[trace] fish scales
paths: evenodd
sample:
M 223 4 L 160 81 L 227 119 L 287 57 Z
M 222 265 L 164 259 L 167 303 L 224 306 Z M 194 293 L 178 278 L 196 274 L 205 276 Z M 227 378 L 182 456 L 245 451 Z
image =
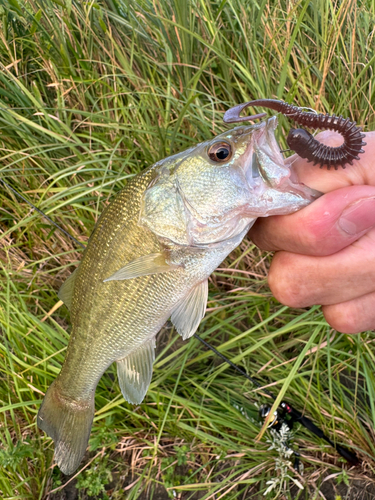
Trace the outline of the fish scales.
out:
M 73 394 L 76 399 L 82 394 L 82 398 L 86 398 L 101 376 L 110 364 L 143 343 L 146 338 L 156 334 L 167 320 L 170 307 L 180 298 L 179 289 L 184 290 L 191 280 L 178 269 L 168 273 L 137 277 L 137 287 L 133 287 L 132 280 L 103 283 L 103 280 L 126 263 L 143 255 L 160 251 L 160 243 L 153 233 L 137 224 L 140 207 L 141 196 L 152 179 L 152 172 L 138 176 L 132 180 L 103 214 L 86 250 L 79 268 L 72 305 L 72 315 L 74 342 L 70 345 L 64 365 L 60 385 L 65 394 Z M 91 307 L 100 300 L 100 310 Z M 83 289 L 89 291 L 83 295 L 79 291 Z M 102 332 L 99 338 L 96 332 Z
M 61 372 L 48 390 L 38 414 L 38 425 L 55 440 L 55 458 L 63 473 L 70 474 L 77 468 L 85 452 L 93 420 L 95 389 L 100 378 L 111 363 L 116 362 L 120 387 L 125 399 L 132 403 L 141 403 L 151 380 L 156 335 L 169 318 L 184 339 L 189 338 L 197 329 L 205 311 L 208 291 L 208 277 L 233 249 L 238 246 L 257 217 L 292 212 L 310 203 L 319 194 L 292 180 L 290 169 L 285 166 L 274 136 L 275 118 L 253 126 L 239 127 L 160 162 L 132 179 L 103 212 L 90 238 L 79 266 L 59 291 L 59 295 L 71 309 L 72 331 L 66 356 Z

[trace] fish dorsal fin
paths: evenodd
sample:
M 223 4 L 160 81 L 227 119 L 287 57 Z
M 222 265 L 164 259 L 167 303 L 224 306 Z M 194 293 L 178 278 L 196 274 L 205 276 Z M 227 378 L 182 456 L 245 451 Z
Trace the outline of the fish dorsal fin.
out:
M 135 278 L 152 274 L 157 274 L 174 270 L 181 266 L 179 266 L 167 263 L 163 253 L 154 253 L 140 257 L 128 263 L 109 277 L 104 280 L 104 282 L 116 280 L 123 280 Z
M 172 322 L 184 340 L 190 338 L 196 331 L 203 317 L 204 317 L 207 303 L 208 293 L 208 280 L 204 280 L 193 288 L 183 300 L 179 302 L 172 312 L 171 319 Z
M 140 404 L 144 398 L 151 381 L 153 368 L 153 364 L 155 357 L 155 337 L 143 343 L 143 344 L 138 348 L 123 359 L 117 360 L 117 371 L 119 383 L 122 394 L 126 401 L 133 404 Z
M 78 268 L 77 268 L 66 280 L 62 285 L 59 290 L 58 295 L 59 299 L 62 300 L 69 310 L 71 309 L 73 295 L 75 282 L 76 280 Z

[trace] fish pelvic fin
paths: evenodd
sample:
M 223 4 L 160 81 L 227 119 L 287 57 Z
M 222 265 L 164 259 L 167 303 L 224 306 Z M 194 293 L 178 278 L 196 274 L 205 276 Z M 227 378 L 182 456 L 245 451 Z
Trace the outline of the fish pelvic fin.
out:
M 61 395 L 55 380 L 47 392 L 38 413 L 37 420 L 38 427 L 47 433 L 53 440 L 55 444 L 55 453 L 54 457 L 57 464 L 62 472 L 67 475 L 72 474 L 78 467 L 85 453 L 87 446 L 95 410 L 94 403 L 94 395 L 89 401 L 74 401 L 65 398 Z
M 143 343 L 138 349 L 137 349 L 124 358 L 117 361 L 117 370 L 119 383 L 121 391 L 125 400 L 133 404 L 140 404 L 143 400 L 151 381 L 153 369 L 153 364 L 155 357 L 155 337 Z
M 177 265 L 167 263 L 164 253 L 153 253 L 148 255 L 142 256 L 128 263 L 109 277 L 102 281 L 106 282 L 116 280 L 125 280 L 153 274 L 157 274 L 171 271 L 180 267 Z
M 58 295 L 59 299 L 63 301 L 66 306 L 69 310 L 71 309 L 72 301 L 73 297 L 74 287 L 77 275 L 78 267 L 66 280 L 62 285 L 59 290 Z
M 205 314 L 208 296 L 208 280 L 204 280 L 203 282 L 197 284 L 175 307 L 171 315 L 171 320 L 179 334 L 182 336 L 183 340 L 190 338 L 195 333 L 199 326 L 199 325 Z

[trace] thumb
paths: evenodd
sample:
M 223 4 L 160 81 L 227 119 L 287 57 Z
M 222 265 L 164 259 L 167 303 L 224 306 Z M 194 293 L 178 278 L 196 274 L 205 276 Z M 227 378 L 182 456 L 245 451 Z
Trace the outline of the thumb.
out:
M 249 235 L 256 245 L 265 250 L 283 250 L 306 255 L 321 256 L 333 254 L 348 246 L 359 238 L 375 225 L 375 186 L 350 186 L 327 193 L 305 208 L 293 214 L 285 216 L 275 216 L 268 218 L 259 218 L 251 230 Z

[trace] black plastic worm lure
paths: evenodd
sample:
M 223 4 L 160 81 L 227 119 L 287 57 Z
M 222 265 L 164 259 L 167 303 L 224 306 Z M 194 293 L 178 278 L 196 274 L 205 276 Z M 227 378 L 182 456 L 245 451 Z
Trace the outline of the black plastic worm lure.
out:
M 229 109 L 224 116 L 224 122 L 231 123 L 253 120 L 266 116 L 265 113 L 250 116 L 240 117 L 240 113 L 246 108 L 250 106 L 260 106 L 275 110 L 290 118 L 299 124 L 311 128 L 316 128 L 324 130 L 332 130 L 336 131 L 342 135 L 344 142 L 341 146 L 335 147 L 325 145 L 316 140 L 313 135 L 303 129 L 291 129 L 287 137 L 287 143 L 290 149 L 294 151 L 301 157 L 314 164 L 320 164 L 320 169 L 326 164 L 328 171 L 332 166 L 337 170 L 340 165 L 343 169 L 348 162 L 351 166 L 354 159 L 359 160 L 359 155 L 365 151 L 361 148 L 367 144 L 362 140 L 365 136 L 362 132 L 361 128 L 356 126 L 356 122 L 353 122 L 340 116 L 325 114 L 317 114 L 310 112 L 306 112 L 301 108 L 278 100 L 268 99 L 260 99 L 241 104 Z

